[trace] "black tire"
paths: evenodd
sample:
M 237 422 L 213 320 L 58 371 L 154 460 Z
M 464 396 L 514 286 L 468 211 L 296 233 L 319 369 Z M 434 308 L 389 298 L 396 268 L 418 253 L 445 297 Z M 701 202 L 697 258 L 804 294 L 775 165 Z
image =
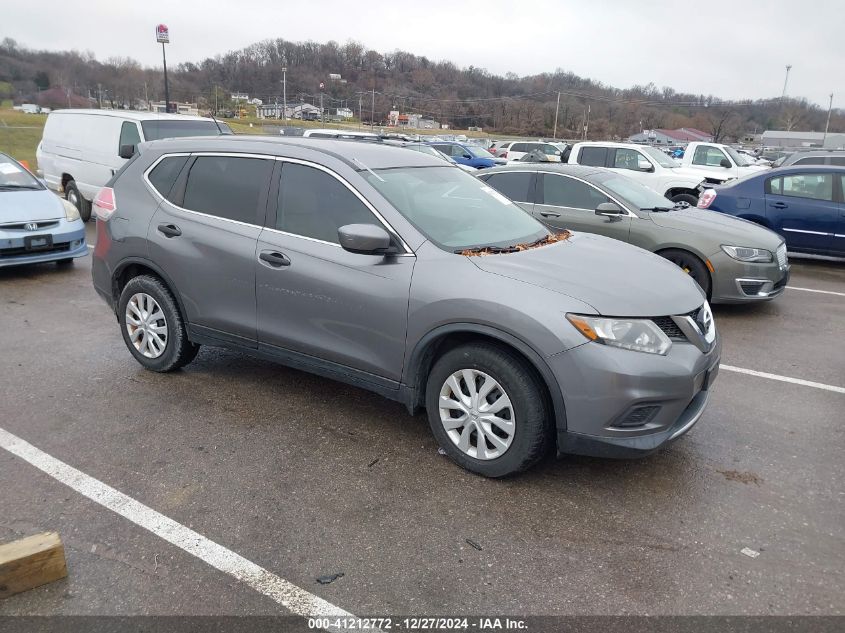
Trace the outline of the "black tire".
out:
M 687 251 L 679 249 L 668 249 L 657 253 L 678 266 L 693 278 L 703 290 L 709 300 L 711 293 L 711 279 L 709 271 L 703 262 L 695 255 Z
M 81 220 L 84 222 L 88 222 L 91 216 L 91 203 L 83 198 L 76 185 L 75 181 L 71 180 L 64 186 L 66 199 L 73 204 L 79 212 Z
M 694 195 L 690 194 L 682 193 L 684 194 L 678 194 L 672 197 L 670 201 L 677 202 L 684 202 L 688 203 L 692 207 L 696 207 L 698 203 L 698 197 Z
M 56 262 L 57 266 L 62 267 L 67 267 L 73 265 L 75 259 L 71 258 L 67 258 L 65 259 L 57 260 Z
M 426 388 L 426 405 L 428 418 L 431 429 L 440 446 L 452 460 L 465 469 L 483 476 L 493 478 L 504 477 L 526 470 L 542 458 L 550 448 L 553 428 L 544 388 L 532 368 L 520 357 L 506 348 L 495 344 L 480 342 L 461 346 L 448 351 L 435 362 L 428 377 Z M 463 369 L 474 369 L 486 373 L 500 384 L 512 404 L 515 423 L 514 435 L 510 445 L 501 456 L 486 460 L 475 458 L 459 449 L 449 436 L 440 419 L 439 402 L 441 388 L 453 373 Z
M 185 323 L 177 304 L 171 293 L 159 278 L 147 275 L 131 278 L 121 293 L 118 303 L 118 319 L 125 344 L 137 361 L 148 370 L 159 372 L 169 372 L 182 367 L 191 362 L 197 355 L 199 347 L 188 339 Z M 167 330 L 164 351 L 156 358 L 145 357 L 131 342 L 127 326 L 126 313 L 127 305 L 132 297 L 139 293 L 147 294 L 157 302 L 163 314 Z

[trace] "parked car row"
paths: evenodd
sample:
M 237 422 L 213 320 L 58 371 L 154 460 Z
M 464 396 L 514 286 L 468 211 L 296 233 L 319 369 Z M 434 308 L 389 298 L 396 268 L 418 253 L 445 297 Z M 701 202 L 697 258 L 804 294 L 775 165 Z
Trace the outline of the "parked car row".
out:
M 548 451 L 611 456 L 642 456 L 685 434 L 703 414 L 719 364 L 721 345 L 709 303 L 758 302 L 779 297 L 789 280 L 788 247 L 818 253 L 797 241 L 811 234 L 833 242 L 842 237 L 844 168 L 820 165 L 743 173 L 744 159 L 713 143 L 691 148 L 687 167 L 652 147 L 617 143 L 577 143 L 571 148 L 543 142 L 507 145 L 508 158 L 494 157 L 480 146 L 461 141 L 418 142 L 318 129 L 303 137 L 262 138 L 216 134 L 148 141 L 150 135 L 124 138 L 122 120 L 115 167 L 92 201 L 98 227 L 92 274 L 95 289 L 115 313 L 127 350 L 144 368 L 165 373 L 191 363 L 201 345 L 227 347 L 365 388 L 405 404 L 411 412 L 424 407 L 433 434 L 452 460 L 475 473 L 499 478 L 528 468 Z M 85 254 L 84 227 L 75 206 L 54 196 L 13 161 L 0 160 L 0 205 L 5 193 L 43 195 L 45 226 L 19 228 L 0 222 L 0 245 L 23 249 L 30 262 Z M 74 137 L 56 137 L 54 125 L 38 150 L 45 156 L 52 151 L 74 169 L 96 155 L 68 157 Z M 818 206 L 830 223 L 824 231 L 808 228 L 808 205 Z M 70 236 L 66 250 L 48 253 L 64 230 Z

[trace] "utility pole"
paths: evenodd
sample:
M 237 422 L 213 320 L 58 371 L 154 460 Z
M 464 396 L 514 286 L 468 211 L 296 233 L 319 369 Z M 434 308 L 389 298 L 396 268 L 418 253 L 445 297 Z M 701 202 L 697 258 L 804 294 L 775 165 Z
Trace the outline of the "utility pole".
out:
M 787 86 L 789 74 L 792 67 L 792 65 L 786 65 L 786 72 L 784 84 L 781 99 L 781 104 L 782 106 L 786 93 Z
M 556 139 L 556 132 L 558 123 L 558 119 L 560 100 L 560 90 L 557 93 L 557 102 L 555 114 L 553 134 L 553 139 Z
M 823 148 L 825 143 L 828 132 L 832 108 L 833 93 L 831 93 L 827 118 L 824 135 L 823 142 Z
M 217 115 L 218 111 L 218 95 L 216 83 L 214 87 L 215 107 L 215 116 Z
M 589 121 L 591 109 L 591 105 L 588 105 L 586 111 L 585 116 L 585 120 L 583 132 L 583 140 L 587 140 L 587 136 L 589 127 Z
M 283 73 L 283 105 L 284 119 L 287 123 L 287 117 L 286 94 L 286 59 L 287 58 L 283 57 L 283 65 L 282 69 Z
M 374 98 L 375 94 L 374 85 L 372 91 L 371 113 L 371 130 L 374 126 Z
M 359 93 L 359 129 L 361 129 L 362 125 L 362 101 L 363 93 Z

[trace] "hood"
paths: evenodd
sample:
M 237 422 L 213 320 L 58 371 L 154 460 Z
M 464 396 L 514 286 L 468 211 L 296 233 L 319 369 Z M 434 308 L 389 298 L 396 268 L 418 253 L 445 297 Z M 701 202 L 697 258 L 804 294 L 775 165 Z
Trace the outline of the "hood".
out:
M 657 226 L 691 232 L 700 235 L 707 235 L 712 237 L 714 243 L 713 252 L 717 252 L 721 244 L 727 244 L 737 246 L 764 248 L 774 252 L 778 246 L 783 240 L 777 233 L 752 222 L 721 213 L 693 208 L 679 210 L 662 213 L 650 213 L 649 217 Z
M 705 180 L 705 177 L 712 175 L 710 172 L 684 167 L 673 167 L 665 169 L 672 177 L 685 180 L 694 181 L 696 185 Z
M 771 168 L 765 164 L 753 164 L 751 165 L 740 166 L 738 167 L 740 175 L 744 175 L 757 172 L 769 170 Z
M 515 253 L 468 257 L 472 262 L 483 271 L 537 286 L 566 295 L 590 305 L 600 314 L 608 316 L 651 317 L 687 313 L 699 307 L 704 301 L 704 296 L 696 283 L 673 264 L 658 256 L 620 241 L 593 234 L 573 233 L 569 239 L 554 244 Z
M 67 217 L 60 199 L 50 191 L 42 190 L 0 191 L 0 226 L 2 224 L 61 219 Z

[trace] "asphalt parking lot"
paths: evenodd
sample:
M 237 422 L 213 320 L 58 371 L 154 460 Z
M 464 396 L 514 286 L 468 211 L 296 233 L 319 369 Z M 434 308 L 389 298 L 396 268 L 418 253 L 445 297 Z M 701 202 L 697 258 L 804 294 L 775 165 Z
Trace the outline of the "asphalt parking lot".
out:
M 688 435 L 655 456 L 636 462 L 573 457 L 547 461 L 523 476 L 499 482 L 468 474 L 439 454 L 425 419 L 371 393 L 226 351 L 205 348 L 187 369 L 166 376 L 144 371 L 126 351 L 113 315 L 91 287 L 89 256 L 64 269 L 49 265 L 0 270 L 0 428 L 333 605 L 359 615 L 416 614 L 786 614 L 843 615 L 845 588 L 845 392 L 722 369 L 705 416 Z M 69 578 L 0 601 L 0 613 L 9 615 L 106 614 L 279 614 L 287 611 L 274 599 L 82 495 L 7 450 L 0 450 L 0 543 L 45 530 L 57 530 L 65 541 Z M 845 264 L 793 259 L 791 286 L 779 300 L 756 306 L 715 307 L 714 311 L 723 339 L 723 365 L 845 388 Z M 316 578 L 339 573 L 343 576 L 324 586 Z M 760 553 L 755 559 L 741 553 L 743 547 Z

